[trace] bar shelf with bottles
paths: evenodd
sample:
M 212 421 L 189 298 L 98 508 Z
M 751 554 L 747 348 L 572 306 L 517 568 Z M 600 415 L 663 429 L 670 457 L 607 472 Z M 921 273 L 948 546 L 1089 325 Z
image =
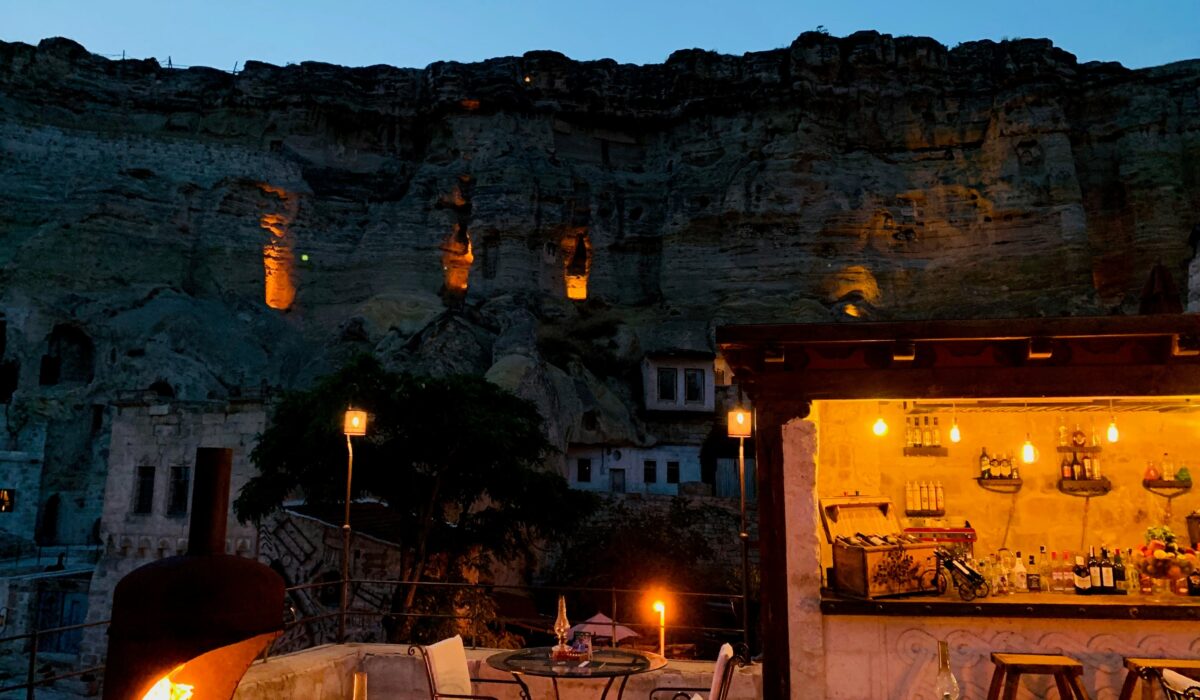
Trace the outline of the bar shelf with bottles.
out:
M 907 457 L 946 457 L 949 453 L 948 448 L 942 445 L 942 435 L 938 416 L 907 416 L 905 427 L 905 443 L 902 454 Z

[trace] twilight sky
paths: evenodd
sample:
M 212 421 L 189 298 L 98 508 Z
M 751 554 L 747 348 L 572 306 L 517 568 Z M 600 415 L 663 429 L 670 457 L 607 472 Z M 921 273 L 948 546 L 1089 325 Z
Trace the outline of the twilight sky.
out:
M 1084 60 L 1112 60 L 1136 68 L 1200 57 L 1200 0 L 1009 0 L 1005 2 L 842 0 L 557 0 L 289 0 L 0 0 L 0 40 L 34 43 L 49 36 L 67 36 L 96 53 L 158 58 L 163 63 L 229 68 L 250 58 L 277 64 L 314 60 L 353 66 L 379 64 L 422 67 L 437 60 L 473 61 L 549 48 L 581 60 L 606 58 L 635 63 L 660 63 L 676 48 L 700 48 L 735 54 L 786 46 L 800 33 L 822 25 L 838 37 L 866 28 L 896 35 L 929 35 L 948 45 L 981 38 L 1045 37 Z

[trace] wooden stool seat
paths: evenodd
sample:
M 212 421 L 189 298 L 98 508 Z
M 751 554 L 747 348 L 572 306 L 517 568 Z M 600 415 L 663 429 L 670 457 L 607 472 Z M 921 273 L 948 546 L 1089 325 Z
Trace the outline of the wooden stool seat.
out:
M 1118 700 L 1132 700 L 1138 681 L 1142 676 L 1142 671 L 1146 669 L 1154 669 L 1159 670 L 1168 669 L 1183 673 L 1194 678 L 1200 673 L 1200 659 L 1145 658 L 1141 657 L 1124 657 L 1124 665 L 1127 670 L 1127 674 Z M 1153 685 L 1147 681 L 1143 686 L 1143 698 L 1147 699 L 1153 696 Z
M 1068 656 L 1049 654 L 992 653 L 991 658 L 995 668 L 986 700 L 1001 700 L 1001 690 L 1003 686 L 1003 700 L 1015 700 L 1021 675 L 1053 675 L 1059 695 L 1062 700 L 1091 700 L 1081 681 L 1083 669 L 1082 664 Z

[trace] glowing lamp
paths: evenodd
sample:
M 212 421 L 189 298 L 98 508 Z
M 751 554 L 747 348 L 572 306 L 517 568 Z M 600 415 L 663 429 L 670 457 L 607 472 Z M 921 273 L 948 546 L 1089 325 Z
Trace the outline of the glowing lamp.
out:
M 343 431 L 346 436 L 363 436 L 366 434 L 367 420 L 367 413 L 364 411 L 353 409 L 345 411 L 344 420 L 344 426 Z
M 1021 452 L 1022 461 L 1027 464 L 1031 464 L 1037 461 L 1038 457 L 1038 453 L 1027 433 L 1027 438 L 1022 447 Z
M 665 604 L 662 600 L 658 600 L 653 603 L 653 610 L 661 615 L 665 614 Z
M 752 434 L 752 417 L 750 412 L 739 406 L 728 412 L 727 428 L 729 437 L 742 438 L 749 438 Z
M 888 425 L 880 415 L 874 423 L 872 427 L 872 430 L 875 435 L 880 437 L 885 436 L 888 432 Z
M 1107 427 L 1107 439 L 1109 443 L 1116 443 L 1119 439 L 1119 431 L 1114 418 Z
M 951 442 L 955 443 L 959 443 L 961 440 L 961 432 L 957 423 L 955 420 L 950 430 L 949 435 Z

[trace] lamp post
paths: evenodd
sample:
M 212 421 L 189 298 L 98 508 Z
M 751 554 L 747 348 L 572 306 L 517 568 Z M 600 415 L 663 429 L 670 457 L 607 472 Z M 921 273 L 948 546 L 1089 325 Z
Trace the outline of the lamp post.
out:
M 659 651 L 660 655 L 665 657 L 665 604 L 663 600 L 656 600 L 653 604 L 653 608 L 659 615 Z
M 753 427 L 752 415 L 740 403 L 728 413 L 728 436 L 737 438 L 739 446 L 738 457 L 738 475 L 740 494 L 740 525 L 739 536 L 742 546 L 742 593 L 743 641 L 749 653 L 750 640 L 748 608 L 749 604 L 748 592 L 749 580 L 749 535 L 746 518 L 746 494 L 744 440 L 752 435 Z
M 343 536 L 343 549 L 341 567 L 341 587 L 339 611 L 338 636 L 339 643 L 344 643 L 349 599 L 349 570 L 351 537 L 350 514 L 353 458 L 352 437 L 366 435 L 367 412 L 351 408 L 345 411 L 343 429 L 346 439 L 348 458 L 347 464 L 344 520 L 342 528 Z

